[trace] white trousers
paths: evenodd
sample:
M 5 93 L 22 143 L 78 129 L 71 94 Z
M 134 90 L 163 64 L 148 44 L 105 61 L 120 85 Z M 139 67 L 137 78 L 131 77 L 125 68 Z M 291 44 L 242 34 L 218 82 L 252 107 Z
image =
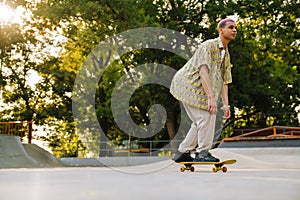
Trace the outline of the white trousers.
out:
M 185 104 L 183 104 L 188 115 L 192 122 L 191 126 L 185 138 L 179 146 L 178 150 L 183 153 L 189 151 L 194 150 L 198 143 L 198 147 L 196 149 L 197 152 L 200 152 L 202 150 L 207 149 L 211 149 L 212 147 L 213 140 L 214 136 L 216 119 L 216 115 L 211 115 L 208 111 L 204 110 Z

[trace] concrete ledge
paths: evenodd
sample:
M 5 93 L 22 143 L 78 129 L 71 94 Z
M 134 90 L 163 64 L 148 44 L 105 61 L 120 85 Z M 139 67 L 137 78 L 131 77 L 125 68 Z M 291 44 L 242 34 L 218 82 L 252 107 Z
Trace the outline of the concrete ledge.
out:
M 65 166 L 74 167 L 104 167 L 106 166 L 111 167 L 132 166 L 140 165 L 158 162 L 172 159 L 169 157 L 103 157 L 101 158 L 62 158 L 60 159 Z
M 221 148 L 267 148 L 292 147 L 300 147 L 300 138 L 298 137 L 292 137 L 288 138 L 284 137 L 278 137 L 274 138 L 266 137 L 253 137 L 249 138 L 244 138 L 234 139 L 232 138 L 223 140 L 218 147 Z

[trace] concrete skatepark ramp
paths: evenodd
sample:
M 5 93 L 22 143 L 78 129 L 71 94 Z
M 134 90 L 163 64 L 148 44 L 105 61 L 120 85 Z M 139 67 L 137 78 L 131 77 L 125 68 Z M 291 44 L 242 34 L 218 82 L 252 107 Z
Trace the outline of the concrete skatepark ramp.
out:
M 60 167 L 64 166 L 60 160 L 48 152 L 34 144 L 22 144 L 19 136 L 0 135 L 0 168 L 31 168 L 54 167 Z
M 45 150 L 34 144 L 22 144 L 19 137 L 17 136 L 0 135 L 0 168 L 41 168 L 64 167 L 117 167 L 136 166 L 146 164 L 157 163 L 160 167 L 157 168 L 163 168 L 172 164 L 170 157 L 111 157 L 89 158 L 57 158 Z M 267 167 L 276 168 L 299 168 L 300 164 L 300 148 L 291 147 L 289 148 L 221 148 L 213 149 L 212 153 L 223 160 L 228 159 L 235 159 L 238 161 L 232 168 L 269 168 Z
M 247 200 L 263 200 L 267 199 L 278 200 L 300 200 L 300 148 L 219 148 L 212 150 L 212 154 L 222 159 L 237 159 L 237 163 L 228 166 L 228 173 L 213 173 L 210 166 L 197 166 L 195 172 L 179 172 L 180 165 L 173 162 L 170 158 L 163 161 L 134 166 L 116 166 L 117 162 L 112 162 L 110 167 L 103 167 L 103 163 L 109 163 L 105 158 L 97 158 L 98 164 L 92 165 L 95 167 L 87 167 L 85 160 L 75 159 L 81 165 L 77 167 L 56 167 L 60 162 L 52 155 L 35 145 L 21 144 L 19 137 L 7 136 L 0 136 L 0 186 L 1 200 L 21 199 L 66 200 L 70 199 L 75 200 L 96 200 L 100 199 L 113 200 L 120 198 L 126 200 L 181 199 L 185 199 L 189 196 L 201 199 L 220 200 L 242 199 Z M 120 159 L 118 164 L 123 164 L 128 161 Z
M 1 200 L 35 200 L 39 199 L 46 200 L 97 200 L 101 199 L 110 200 L 114 200 L 122 198 L 124 200 L 152 200 L 161 199 L 165 200 L 186 199 L 190 197 L 198 199 L 221 200 L 264 200 L 268 199 L 277 200 L 300 200 L 300 167 L 299 148 L 261 149 L 256 148 L 252 149 L 231 149 L 215 149 L 212 153 L 223 159 L 235 158 L 239 161 L 236 164 L 228 166 L 229 169 L 227 173 L 213 173 L 210 166 L 197 166 L 195 172 L 179 172 L 180 165 L 168 160 L 145 165 L 121 167 L 83 167 L 24 169 L 0 169 L 0 186 Z

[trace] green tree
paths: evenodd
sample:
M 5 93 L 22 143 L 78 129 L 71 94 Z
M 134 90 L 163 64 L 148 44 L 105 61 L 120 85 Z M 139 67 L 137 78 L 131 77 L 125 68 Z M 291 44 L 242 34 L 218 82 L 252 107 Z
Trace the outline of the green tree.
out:
M 281 60 L 288 57 L 282 52 L 297 52 L 295 36 L 297 12 L 291 9 L 296 8 L 296 2 L 292 1 L 282 5 L 277 1 L 270 2 L 266 1 L 181 1 L 171 0 L 169 1 L 156 1 L 152 4 L 148 2 L 146 7 L 145 3 L 123 1 L 125 2 L 105 1 L 98 2 L 82 1 L 81 7 L 65 6 L 73 1 L 65 1 L 65 5 L 61 3 L 52 4 L 58 11 L 58 21 L 53 16 L 48 18 L 55 22 L 70 20 L 70 15 L 73 21 L 80 21 L 84 24 L 92 24 L 84 29 L 79 28 L 72 23 L 66 26 L 65 30 L 69 38 L 73 38 L 75 44 L 81 44 L 85 41 L 87 45 L 81 45 L 84 52 L 89 52 L 92 48 L 91 43 L 96 44 L 106 36 L 133 28 L 154 25 L 158 25 L 185 33 L 201 41 L 218 36 L 215 28 L 219 20 L 229 15 L 237 15 L 239 23 L 239 36 L 231 46 L 232 61 L 235 66 L 233 70 L 234 84 L 230 86 L 232 108 L 237 108 L 245 114 L 236 117 L 236 121 L 241 117 L 243 126 L 265 126 L 270 114 L 266 115 L 262 113 L 270 113 L 278 109 L 273 106 L 282 103 L 283 99 L 279 101 L 274 101 L 290 85 L 297 85 L 296 79 L 290 78 L 297 75 L 291 68 L 297 65 L 288 63 L 296 59 L 289 53 L 289 59 Z M 106 133 L 118 141 L 122 133 L 118 130 L 111 115 L 109 99 L 111 92 L 111 88 L 119 76 L 112 76 L 106 73 L 100 81 L 97 108 L 99 120 Z M 125 69 L 120 75 L 141 63 L 148 62 L 166 63 L 178 69 L 183 65 L 184 60 L 175 64 L 176 57 L 162 53 L 158 53 L 143 50 L 134 52 L 129 60 L 124 56 L 121 64 Z M 132 114 L 138 124 L 147 123 L 147 112 L 145 108 L 154 102 L 145 101 L 141 103 L 138 95 L 132 98 L 132 107 L 136 106 L 140 109 L 133 109 Z M 281 74 L 277 74 L 279 68 L 286 68 L 290 73 L 286 80 L 290 80 L 284 83 Z M 292 99 L 296 104 L 287 101 L 283 110 L 287 112 L 288 105 L 297 105 L 297 91 L 293 90 L 296 95 Z M 166 94 L 159 98 L 171 100 L 174 106 L 176 101 Z M 152 93 L 149 87 L 140 94 L 146 96 Z M 281 31 L 287 31 L 294 34 L 289 36 L 283 35 Z M 178 107 L 175 106 L 169 113 L 178 113 Z M 278 16 L 278 13 L 284 15 L 288 12 L 289 18 Z M 290 106 L 290 111 L 295 114 L 294 106 Z M 248 5 L 254 6 L 258 9 L 250 9 Z M 171 126 L 176 127 L 174 118 Z M 275 42 L 272 38 L 278 38 Z M 280 46 L 280 49 L 273 46 Z M 236 9 L 241 7 L 246 9 Z M 96 9 L 97 12 L 90 11 Z M 105 15 L 101 12 L 105 10 Z M 222 6 L 222 12 L 219 11 Z M 94 30 L 103 30 L 98 32 Z M 110 27 L 107 31 L 106 27 Z M 85 38 L 89 38 L 88 42 Z M 177 114 L 169 114 L 173 116 Z
M 143 5 L 139 4 L 135 1 L 91 1 L 88 0 L 79 2 L 69 1 L 58 2 L 56 1 L 49 1 L 39 4 L 38 10 L 34 13 L 40 18 L 39 22 L 43 24 L 42 28 L 46 26 L 49 30 L 62 30 L 64 36 L 68 38 L 68 40 L 65 47 L 66 53 L 47 67 L 43 72 L 48 71 L 45 76 L 53 75 L 53 69 L 57 69 L 57 77 L 64 73 L 64 78 L 69 77 L 67 81 L 64 82 L 65 86 L 61 85 L 64 80 L 57 78 L 54 83 L 55 86 L 60 86 L 58 90 L 64 93 L 68 92 L 72 92 L 72 88 L 67 86 L 73 86 L 75 78 L 72 73 L 77 71 L 81 66 L 81 63 L 94 47 L 102 40 L 114 33 L 145 25 L 147 25 L 149 18 L 145 12 L 144 6 L 150 3 L 146 3 Z M 99 96 L 100 101 L 97 105 L 103 105 L 103 107 L 98 109 L 100 123 L 104 122 L 103 128 L 105 133 L 109 133 L 109 129 L 113 129 L 113 120 L 106 114 L 110 111 L 107 110 L 107 102 L 108 91 L 101 89 Z M 66 66 L 72 66 L 74 71 L 71 72 L 66 70 Z M 99 62 L 97 67 L 103 67 Z M 70 113 L 72 109 L 68 109 L 68 113 Z M 71 100 L 66 102 L 71 104 Z M 116 80 L 115 76 L 112 80 Z
M 134 1 L 136 0 L 116 1 L 105 0 L 97 1 L 87 0 L 79 1 L 69 0 L 57 1 L 42 1 L 37 4 L 23 3 L 26 8 L 33 11 L 32 19 L 26 23 L 27 28 L 16 31 L 7 27 L 1 27 L 0 35 L 1 39 L 1 67 L 8 66 L 10 73 L 2 73 L 1 85 L 12 89 L 4 91 L 5 102 L 16 105 L 12 110 L 6 109 L 19 119 L 32 119 L 41 124 L 51 124 L 56 127 L 55 133 L 50 131 L 47 139 L 54 149 L 63 149 L 64 139 L 61 135 L 68 135 L 68 142 L 79 137 L 75 134 L 72 107 L 72 94 L 74 81 L 81 66 L 87 55 L 102 41 L 115 34 L 135 28 L 157 26 L 179 31 L 200 41 L 206 40 L 217 36 L 216 26 L 220 19 L 232 15 L 237 16 L 239 29 L 237 39 L 230 44 L 231 58 L 233 65 L 233 82 L 230 86 L 230 100 L 233 113 L 239 111 L 231 120 L 235 122 L 233 127 L 261 127 L 269 125 L 299 125 L 295 109 L 299 104 L 299 6 L 297 0 L 284 1 L 232 0 L 224 1 L 214 0 L 210 1 L 202 0 Z M 177 70 L 184 65 L 185 60 L 169 52 L 150 49 L 139 49 L 122 56 L 107 67 L 105 56 L 99 57 L 94 66 L 105 71 L 98 84 L 98 89 L 95 96 L 97 117 L 106 137 L 118 144 L 122 144 L 122 140 L 128 139 L 128 135 L 122 132 L 117 126 L 113 118 L 110 107 L 112 90 L 119 78 L 126 74 L 132 73 L 137 66 L 147 63 L 160 63 L 172 67 Z M 181 120 L 179 116 L 180 111 L 178 101 L 172 98 L 166 88 L 155 85 L 147 85 L 138 89 L 130 101 L 130 113 L 136 124 L 143 126 L 149 123 L 149 107 L 156 103 L 163 104 L 167 110 L 167 124 L 157 136 L 149 139 L 172 139 Z M 32 55 L 38 56 L 37 52 L 43 52 L 46 46 L 53 46 L 60 51 L 54 56 L 44 55 L 39 57 L 40 62 L 31 62 Z M 31 89 L 26 82 L 28 75 L 33 72 L 37 72 L 42 79 Z M 98 148 L 99 139 L 93 135 L 86 134 L 86 141 L 92 140 L 94 144 L 90 149 Z M 13 60 L 8 50 L 15 48 L 23 57 Z M 118 52 L 107 52 L 108 57 L 112 54 Z M 16 106 L 23 105 L 21 110 Z M 153 69 L 152 74 L 157 74 Z M 57 43 L 58 39 L 63 41 Z M 104 141 L 105 137 L 99 140 Z
M 299 73 L 296 66 L 299 66 L 297 57 L 299 54 L 299 44 L 297 44 L 299 39 L 299 22 L 295 19 L 299 18 L 299 8 L 296 1 L 285 2 L 279 1 L 241 1 L 237 3 L 245 12 L 240 12 L 239 36 L 237 41 L 233 45 L 233 61 L 236 66 L 233 71 L 234 82 L 239 84 L 233 84 L 231 90 L 233 91 L 232 100 L 237 108 L 244 110 L 244 116 L 239 116 L 246 120 L 246 126 L 251 127 L 264 127 L 267 125 L 285 125 L 298 126 L 299 124 L 295 107 L 299 105 L 299 91 L 297 87 L 299 84 Z M 251 9 L 255 7 L 261 9 Z M 270 124 L 270 118 L 272 118 L 272 122 Z
M 1 25 L 1 82 L 2 88 L 1 92 L 2 108 L 1 116 L 2 120 L 10 121 L 21 120 L 33 121 L 34 124 L 46 127 L 50 125 L 57 127 L 54 129 L 46 129 L 47 133 L 50 134 L 56 131 L 55 129 L 62 129 L 63 126 L 72 122 L 71 103 L 70 104 L 71 97 L 69 92 L 72 88 L 72 84 L 61 84 L 71 82 L 67 79 L 71 76 L 65 76 L 66 72 L 70 72 L 72 77 L 72 70 L 67 67 L 62 70 L 60 69 L 57 56 L 57 49 L 61 49 L 61 42 L 54 38 L 59 32 L 51 32 L 49 28 L 45 25 L 41 25 L 38 18 L 34 18 L 31 12 L 37 7 L 33 3 L 21 1 L 15 1 L 17 5 L 22 5 L 25 10 L 24 15 L 21 22 L 13 24 L 7 24 Z M 57 122 L 49 123 L 50 119 Z M 73 72 L 73 78 L 75 73 Z

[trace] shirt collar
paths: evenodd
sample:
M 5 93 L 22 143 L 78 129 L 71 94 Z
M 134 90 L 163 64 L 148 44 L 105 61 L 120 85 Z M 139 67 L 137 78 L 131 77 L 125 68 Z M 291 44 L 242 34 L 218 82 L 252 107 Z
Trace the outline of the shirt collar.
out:
M 218 41 L 219 47 L 220 49 L 224 49 L 221 38 L 219 37 L 218 36 Z

